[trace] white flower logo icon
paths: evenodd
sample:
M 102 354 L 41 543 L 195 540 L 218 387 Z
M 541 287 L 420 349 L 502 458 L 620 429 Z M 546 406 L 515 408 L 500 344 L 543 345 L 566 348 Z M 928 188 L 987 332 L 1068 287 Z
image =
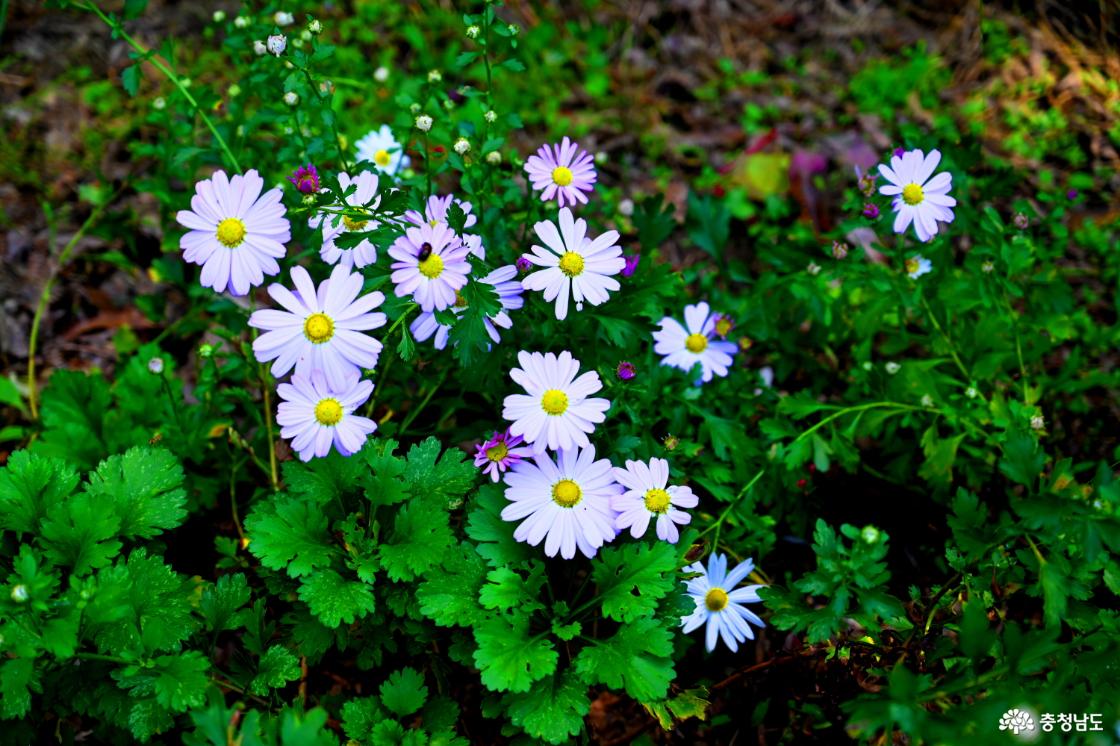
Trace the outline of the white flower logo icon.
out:
M 1010 730 L 1014 735 L 1018 736 L 1022 732 L 1033 732 L 1035 729 L 1034 719 L 1029 712 L 1016 708 L 1012 708 L 1002 715 L 999 722 L 999 730 Z

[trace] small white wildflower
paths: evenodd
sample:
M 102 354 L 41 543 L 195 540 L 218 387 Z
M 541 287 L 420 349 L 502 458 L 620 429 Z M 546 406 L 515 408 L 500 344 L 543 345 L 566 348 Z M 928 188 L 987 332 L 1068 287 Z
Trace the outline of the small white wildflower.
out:
M 608 158 L 608 154 L 604 151 L 600 151 L 595 154 L 594 158 L 595 164 L 602 164 L 607 162 Z
M 268 52 L 268 49 L 264 41 L 258 40 L 253 41 L 253 47 L 254 53 L 258 56 L 262 56 Z
M 166 100 L 162 97 L 156 97 L 152 103 L 153 108 L 157 110 L 163 110 L 166 106 Z
M 519 27 L 514 24 L 508 24 L 507 29 L 508 33 L 512 36 L 518 35 L 520 30 Z
M 926 394 L 921 397 L 920 403 L 922 407 L 930 408 L 934 406 L 933 398 L 928 394 Z
M 456 140 L 453 146 L 455 152 L 460 155 L 464 155 L 472 149 L 470 143 L 465 137 L 461 137 Z
M 373 76 L 376 81 L 381 82 L 385 82 L 388 78 L 390 74 L 388 68 L 383 66 L 379 66 L 374 72 Z
M 284 102 L 290 106 L 296 106 L 299 102 L 299 95 L 292 91 L 288 91 L 290 92 L 285 93 L 283 97 Z
M 226 18 L 226 12 L 222 10 L 218 10 L 213 13 L 212 19 L 216 23 L 222 23 Z
M 316 35 L 322 33 L 322 26 L 321 22 L 317 19 L 313 19 L 308 23 L 307 31 L 311 33 Z
M 234 22 L 235 27 L 241 29 L 246 28 L 249 24 L 249 20 L 247 17 L 238 15 L 240 16 L 235 17 Z
M 821 271 L 821 267 L 814 262 L 810 262 L 806 269 L 806 270 L 810 275 L 815 276 Z
M 870 545 L 878 542 L 881 536 L 880 531 L 875 526 L 867 525 L 861 531 L 861 538 L 865 543 Z
M 147 366 L 150 373 L 157 375 L 162 374 L 164 369 L 164 362 L 162 358 L 158 357 L 154 357 L 149 360 Z
M 270 35 L 267 40 L 267 50 L 275 56 L 280 56 L 286 50 L 287 44 L 287 40 L 285 36 L 281 34 L 276 34 L 274 35 Z
M 633 215 L 635 206 L 633 200 L 626 198 L 621 200 L 618 206 L 619 213 L 628 217 Z
M 472 25 L 467 28 L 465 33 L 468 38 L 474 39 L 478 37 L 480 33 L 480 28 L 476 25 Z
M 1039 431 L 1045 428 L 1045 421 L 1042 415 L 1034 415 L 1030 421 L 1030 425 L 1033 430 Z
M 274 14 L 273 20 L 277 26 L 286 26 L 294 23 L 294 17 L 291 13 L 279 11 Z
M 21 603 L 26 602 L 29 598 L 29 593 L 27 587 L 22 584 L 16 584 L 12 589 L 10 594 L 11 598 L 14 602 Z
M 497 118 L 497 113 L 492 109 L 485 112 L 484 117 L 485 121 L 489 123 L 494 123 Z
M 976 398 L 979 394 L 978 390 L 971 386 L 966 389 L 965 393 L 966 397 L 971 399 Z
M 495 165 L 500 165 L 502 158 L 500 151 L 490 151 L 486 156 L 486 160 L 488 164 Z
M 989 260 L 983 262 L 981 266 L 981 270 L 985 273 L 989 273 L 993 272 L 994 268 L 994 263 Z
M 885 364 L 885 369 L 887 373 L 892 375 L 897 374 L 901 367 L 899 363 L 892 361 L 890 361 Z
M 430 70 L 427 77 L 429 83 L 434 83 L 442 81 L 442 73 L 438 70 Z
M 428 132 L 431 128 L 433 124 L 433 120 L 431 116 L 425 115 L 416 116 L 415 123 L 416 128 L 424 132 Z

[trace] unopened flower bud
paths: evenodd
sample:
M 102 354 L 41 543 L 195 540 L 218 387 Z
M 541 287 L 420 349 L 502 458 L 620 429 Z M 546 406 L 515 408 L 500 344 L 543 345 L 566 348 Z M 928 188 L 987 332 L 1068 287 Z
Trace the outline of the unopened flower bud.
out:
M 216 10 L 213 14 L 212 18 L 215 23 L 222 23 L 226 19 L 226 15 L 225 11 L 221 10 Z
M 632 362 L 622 361 L 617 365 L 616 373 L 619 379 L 625 381 L 632 380 L 636 375 L 636 369 Z
M 892 361 L 890 361 L 885 364 L 885 369 L 888 374 L 893 375 L 898 373 L 901 367 L 899 363 Z
M 157 110 L 161 110 L 165 109 L 166 105 L 166 100 L 162 97 L 156 97 L 152 103 L 153 108 Z
M 253 41 L 253 47 L 254 53 L 258 56 L 262 56 L 268 52 L 268 48 L 264 41 L 258 40 Z
M 994 269 L 994 264 L 991 260 L 987 260 L 982 263 L 981 270 L 985 273 L 991 273 Z
M 881 532 L 875 527 L 871 525 L 867 525 L 861 531 L 861 539 L 867 544 L 875 544 L 881 539 Z
M 500 151 L 490 151 L 485 157 L 487 162 L 491 165 L 500 165 L 502 158 Z
M 814 262 L 810 262 L 806 269 L 809 274 L 813 276 L 818 275 L 822 268 Z
M 283 101 L 290 106 L 296 106 L 299 102 L 300 98 L 294 91 L 290 91 L 285 93 L 283 97 Z
M 376 81 L 381 82 L 385 82 L 389 76 L 389 69 L 383 66 L 379 66 L 379 67 L 375 69 L 373 76 Z
M 13 602 L 20 603 L 26 602 L 29 598 L 29 593 L 27 587 L 22 584 L 17 584 L 11 589 L 10 596 Z
M 234 20 L 234 27 L 241 29 L 246 28 L 249 24 L 249 20 L 247 17 L 238 15 Z
M 848 256 L 849 248 L 846 243 L 839 241 L 834 241 L 832 245 L 832 254 L 835 259 L 842 260 Z
M 317 19 L 313 19 L 308 23 L 307 30 L 309 33 L 316 35 L 320 34 L 322 31 L 322 26 L 321 22 Z
M 430 70 L 427 77 L 429 83 L 436 83 L 442 81 L 442 73 L 438 70 Z
M 431 116 L 425 115 L 416 116 L 415 123 L 416 128 L 424 132 L 429 132 L 433 124 L 433 120 Z
M 283 54 L 287 46 L 287 40 L 285 36 L 281 34 L 269 35 L 266 46 L 269 52 L 276 56 Z
M 497 118 L 497 113 L 492 109 L 485 112 L 484 117 L 485 121 L 489 123 L 494 123 Z
M 460 137 L 454 142 L 453 148 L 456 153 L 460 155 L 464 155 L 472 149 L 470 143 L 465 137 Z
M 1029 219 L 1024 213 L 1016 212 L 1013 217 L 1013 223 L 1018 229 L 1023 230 L 1029 227 Z
M 149 360 L 147 366 L 150 373 L 157 375 L 162 374 L 164 370 L 164 362 L 162 358 L 158 357 L 154 357 Z
M 1033 430 L 1038 431 L 1044 429 L 1045 425 L 1045 421 L 1042 415 L 1034 415 L 1030 420 L 1030 425 Z
M 290 12 L 279 11 L 274 14 L 273 20 L 277 26 L 284 26 L 291 25 L 294 21 L 294 17 Z
M 480 33 L 480 27 L 476 25 L 472 25 L 467 28 L 465 33 L 468 38 L 474 39 L 478 37 Z

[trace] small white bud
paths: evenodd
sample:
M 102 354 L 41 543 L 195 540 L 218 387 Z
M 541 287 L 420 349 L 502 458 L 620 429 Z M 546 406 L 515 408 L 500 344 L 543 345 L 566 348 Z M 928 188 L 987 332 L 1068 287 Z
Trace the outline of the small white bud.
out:
M 621 200 L 618 206 L 619 213 L 628 217 L 633 215 L 635 206 L 633 200 L 626 198 Z
M 238 15 L 240 16 L 235 17 L 234 22 L 235 27 L 241 29 L 246 28 L 249 24 L 249 20 L 247 17 Z
M 427 77 L 429 83 L 434 83 L 439 82 L 443 79 L 440 70 L 430 70 Z
M 595 164 L 603 164 L 607 162 L 608 158 L 608 154 L 604 151 L 600 151 L 595 154 L 594 158 Z
M 476 25 L 472 25 L 467 28 L 465 33 L 468 38 L 474 39 L 478 37 L 480 33 L 480 28 Z
M 164 362 L 162 358 L 158 357 L 154 357 L 149 360 L 147 366 L 150 373 L 157 375 L 162 374 L 164 370 Z
M 971 386 L 966 389 L 965 394 L 967 398 L 971 399 L 976 398 L 979 394 L 976 388 Z
M 321 22 L 317 19 L 313 19 L 308 23 L 307 31 L 312 34 L 317 35 L 322 32 L 322 26 Z
M 410 110 L 413 115 L 418 115 L 422 108 L 420 104 L 414 101 L 410 106 Z
M 901 367 L 899 363 L 892 361 L 890 361 L 885 364 L 885 369 L 888 374 L 892 375 L 897 374 Z
M 484 113 L 484 117 L 485 121 L 489 123 L 493 123 L 497 120 L 497 115 L 495 111 L 491 109 Z
M 277 26 L 284 26 L 291 25 L 294 21 L 294 17 L 291 13 L 279 11 L 274 14 L 273 20 Z
M 388 69 L 383 66 L 379 66 L 374 72 L 373 76 L 376 81 L 381 82 L 385 82 L 388 78 L 390 73 Z
M 508 24 L 507 29 L 508 33 L 512 36 L 518 35 L 520 30 L 519 27 L 514 24 Z
M 281 34 L 277 34 L 273 35 L 270 35 L 267 40 L 267 50 L 276 56 L 283 54 L 287 46 L 287 40 L 285 36 Z
M 415 123 L 416 128 L 424 132 L 426 132 L 430 130 L 433 124 L 433 120 L 431 116 L 425 115 L 416 116 Z
M 284 102 L 290 106 L 296 106 L 299 102 L 299 96 L 293 91 L 289 91 L 284 94 L 283 98 Z
M 461 137 L 454 143 L 453 148 L 456 153 L 460 155 L 464 155 L 471 150 L 470 142 L 465 138 Z
M 994 263 L 989 260 L 983 262 L 981 266 L 981 270 L 985 273 L 989 273 L 993 272 L 994 268 Z
M 810 275 L 815 276 L 821 271 L 821 267 L 814 262 L 810 262 L 810 263 L 807 267 L 807 271 Z
M 933 398 L 928 394 L 926 394 L 921 397 L 920 403 L 922 407 L 930 408 L 934 406 Z
M 456 103 L 450 98 L 446 98 L 443 102 L 444 108 L 449 111 L 453 109 Z
M 253 43 L 253 48 L 255 55 L 262 56 L 268 52 L 268 49 L 264 41 L 259 40 L 255 40 Z
M 166 100 L 162 97 L 158 97 L 153 100 L 152 105 L 154 109 L 159 110 L 163 110 L 166 106 Z
M 1045 428 L 1045 421 L 1042 415 L 1034 415 L 1030 421 L 1030 425 L 1033 430 L 1039 431 Z
M 222 23 L 226 18 L 226 12 L 222 10 L 218 10 L 213 13 L 212 19 L 216 23 Z
M 500 165 L 502 158 L 500 151 L 490 151 L 485 157 L 487 162 L 491 165 Z
M 10 595 L 12 600 L 17 603 L 21 603 L 26 602 L 29 598 L 29 592 L 25 585 L 21 584 L 16 584 L 12 589 Z

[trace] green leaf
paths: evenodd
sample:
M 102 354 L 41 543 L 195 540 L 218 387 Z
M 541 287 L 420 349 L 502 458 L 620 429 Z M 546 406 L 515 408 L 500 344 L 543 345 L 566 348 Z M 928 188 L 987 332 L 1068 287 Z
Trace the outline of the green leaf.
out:
M 499 568 L 488 573 L 487 582 L 480 590 L 479 600 L 485 608 L 516 612 L 526 615 L 545 607 L 539 600 L 539 594 L 545 580 L 544 567 L 540 562 L 532 562 L 529 567 L 529 575 L 525 577 L 508 568 Z
M 659 249 L 661 245 L 672 233 L 675 229 L 677 224 L 673 206 L 664 202 L 662 198 L 658 196 L 642 200 L 635 210 L 633 217 L 633 222 L 637 229 L 639 243 L 643 250 L 648 251 Z
M 709 692 L 704 686 L 699 688 L 686 690 L 676 697 L 660 702 L 645 705 L 648 712 L 656 717 L 664 730 L 672 730 L 675 726 L 676 722 L 695 717 L 701 720 L 706 720 L 708 710 L 711 704 L 707 697 Z
M 90 633 L 101 651 L 113 655 L 128 653 L 150 653 L 175 648 L 195 630 L 197 625 L 192 613 L 191 585 L 158 558 L 148 556 L 144 550 L 138 548 L 125 560 L 119 560 L 114 566 L 100 570 L 96 576 L 97 588 L 86 609 L 86 621 Z
M 366 743 L 370 741 L 373 728 L 387 717 L 375 697 L 350 698 L 342 707 L 343 730 L 348 738 L 361 743 Z M 225 746 L 221 744 L 217 746 Z
M 440 459 L 441 446 L 439 441 L 432 436 L 409 449 L 405 477 L 413 495 L 440 497 L 448 501 L 464 498 L 469 490 L 473 487 L 477 473 L 470 461 L 466 460 L 465 454 L 460 449 L 448 449 Z
M 925 460 L 918 470 L 919 475 L 934 485 L 940 487 L 948 487 L 951 483 L 953 475 L 952 469 L 956 459 L 958 447 L 965 437 L 963 433 L 953 437 L 943 439 L 939 437 L 936 425 L 932 425 L 923 433 L 921 444 L 925 456 Z
M 509 620 L 502 618 L 493 618 L 476 626 L 473 631 L 478 647 L 474 654 L 475 663 L 479 667 L 483 684 L 492 690 L 520 692 L 528 691 L 532 682 L 549 675 L 555 670 L 558 656 L 551 642 L 541 635 L 531 638 L 528 633 L 528 616 L 520 616 Z
M 1023 431 L 1007 433 L 1002 444 L 1003 456 L 998 467 L 1007 477 L 1020 484 L 1031 486 L 1038 477 L 1046 463 L 1046 457 L 1039 447 L 1037 441 L 1030 433 Z
M 186 517 L 185 503 L 186 496 L 182 486 L 184 478 L 182 468 L 173 454 L 162 448 L 137 447 L 129 450 L 124 455 L 113 456 L 105 460 L 90 477 L 85 491 L 94 502 L 115 513 L 120 522 L 120 535 L 125 538 L 151 538 L 165 530 L 178 526 Z
M 204 702 L 206 689 L 209 684 L 207 673 L 210 669 L 210 663 L 199 651 L 188 651 L 183 653 L 159 656 L 142 665 L 131 665 L 113 672 L 113 677 L 123 689 L 127 689 L 131 698 L 145 698 L 152 697 L 159 706 L 173 712 L 183 712 L 192 707 L 199 706 Z
M 487 617 L 479 602 L 479 593 L 486 576 L 486 564 L 471 544 L 463 543 L 449 550 L 445 558 L 440 572 L 428 572 L 416 591 L 421 613 L 430 618 L 439 626 L 470 626 Z
M 249 688 L 252 693 L 260 695 L 267 694 L 269 690 L 284 687 L 288 682 L 298 680 L 301 674 L 299 660 L 291 651 L 281 645 L 271 645 L 259 660 L 257 674 L 253 679 Z
M 659 620 L 647 616 L 621 626 L 615 634 L 605 640 L 596 642 L 580 651 L 574 662 L 574 669 L 588 682 L 605 684 L 614 688 L 623 688 L 628 694 L 641 703 L 651 703 L 665 697 L 673 677 L 672 650 L 672 632 Z
M 380 688 L 381 701 L 384 706 L 399 717 L 405 717 L 418 711 L 427 700 L 428 690 L 424 683 L 424 677 L 412 667 L 407 667 L 390 675 Z
M 676 548 L 664 542 L 653 544 L 625 544 L 618 547 L 605 547 L 593 561 L 592 578 L 598 584 L 604 616 L 623 622 L 630 622 L 640 617 L 652 614 L 656 608 L 658 601 L 677 587 L 678 557 Z
M 381 562 L 391 579 L 395 581 L 414 579 L 440 563 L 446 552 L 454 543 L 454 537 L 449 526 L 446 502 L 438 493 L 419 493 L 396 514 L 393 530 L 387 543 L 382 544 L 380 551 Z
M 332 450 L 327 457 L 313 459 L 307 462 L 293 460 L 283 463 L 283 477 L 289 493 L 294 496 L 306 497 L 321 505 L 341 500 L 355 491 L 356 487 L 366 470 L 360 459 L 349 457 L 344 457 Z
M 488 318 L 495 316 L 502 310 L 501 302 L 493 285 L 471 278 L 459 292 L 467 305 L 449 332 L 449 342 L 453 345 L 456 358 L 463 366 L 476 365 L 485 355 L 490 348 L 492 342 L 485 323 Z
M 130 97 L 135 97 L 138 92 L 141 75 L 140 63 L 136 63 L 124 68 L 121 73 L 121 80 L 122 86 Z
M 307 603 L 313 615 L 320 619 L 325 626 L 332 629 L 344 622 L 348 624 L 371 613 L 374 608 L 374 597 L 372 589 L 364 583 L 345 579 L 331 568 L 316 572 L 305 579 L 299 590 L 299 598 Z
M 45 516 L 54 512 L 74 490 L 80 480 L 77 471 L 63 460 L 22 451 L 17 451 L 11 455 L 6 466 L 0 470 L 0 527 L 20 533 L 35 533 L 39 531 L 39 523 Z
M 71 567 L 74 576 L 80 576 L 109 565 L 119 553 L 122 545 L 120 541 L 115 540 L 118 534 L 119 519 L 102 504 L 96 504 L 90 494 L 82 493 L 65 502 L 42 522 L 41 541 L 46 556 L 57 564 Z
M 250 600 L 250 591 L 246 578 L 242 573 L 221 576 L 216 583 L 204 589 L 199 602 L 199 610 L 205 621 L 207 629 L 213 632 L 238 628 L 245 623 L 244 614 L 239 612 Z
M 0 663 L 0 717 L 7 719 L 23 718 L 31 708 L 31 692 L 42 692 L 33 658 L 11 658 Z
M 506 709 L 513 724 L 520 727 L 531 737 L 552 744 L 562 744 L 582 730 L 584 717 L 588 714 L 590 707 L 586 686 L 569 670 L 560 675 L 547 677 L 537 682 L 524 694 L 508 693 L 503 699 Z
M 363 453 L 372 473 L 365 481 L 365 494 L 373 506 L 390 505 L 402 502 L 409 498 L 409 489 L 404 479 L 407 463 L 403 457 L 392 455 L 397 443 L 390 439 L 375 442 L 364 449 Z
M 318 567 L 328 567 L 335 552 L 328 530 L 327 518 L 323 511 L 308 502 L 278 495 L 271 501 L 259 504 L 245 520 L 245 528 L 250 540 L 249 549 L 267 568 L 286 571 L 290 576 L 296 578 L 309 574 Z
M 133 20 L 139 17 L 145 10 L 148 4 L 149 0 L 125 0 L 123 12 L 123 16 L 124 20 Z
M 500 517 L 501 510 L 510 503 L 505 499 L 503 486 L 494 484 L 486 484 L 478 490 L 475 497 L 468 507 L 466 534 L 477 543 L 477 552 L 493 566 L 512 565 L 521 565 L 534 556 L 527 544 L 516 541 L 513 537 L 514 526 Z
M 97 373 L 89 375 L 75 371 L 55 370 L 42 394 L 41 415 L 44 431 L 33 447 L 36 452 L 61 458 L 84 469 L 92 469 L 107 452 L 102 431 L 102 420 L 107 412 L 111 411 L 111 397 L 108 383 Z

